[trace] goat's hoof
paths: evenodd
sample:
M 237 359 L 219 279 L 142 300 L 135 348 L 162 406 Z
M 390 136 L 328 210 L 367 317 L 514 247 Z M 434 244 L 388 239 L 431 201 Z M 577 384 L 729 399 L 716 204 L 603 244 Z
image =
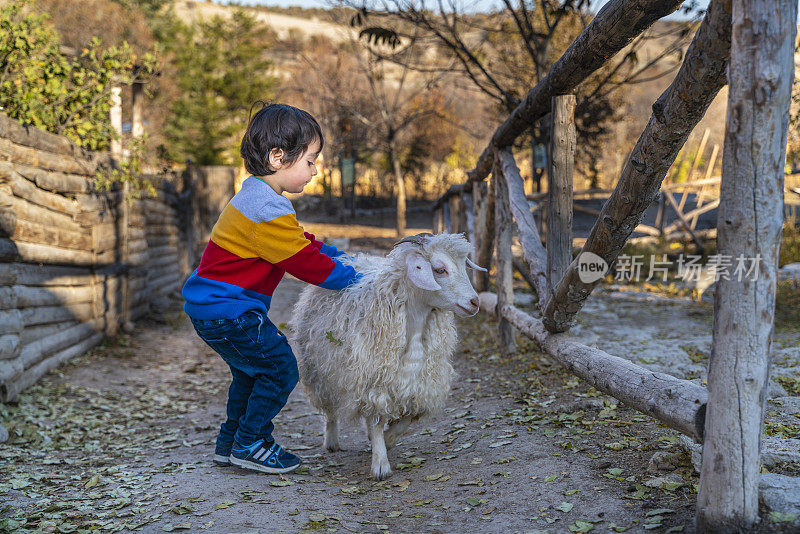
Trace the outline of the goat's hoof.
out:
M 388 460 L 377 465 L 373 465 L 372 471 L 373 477 L 377 480 L 384 480 L 392 475 L 392 471 Z
M 330 452 L 335 452 L 343 450 L 338 442 L 329 442 L 331 443 L 325 442 L 324 447 L 325 449 Z

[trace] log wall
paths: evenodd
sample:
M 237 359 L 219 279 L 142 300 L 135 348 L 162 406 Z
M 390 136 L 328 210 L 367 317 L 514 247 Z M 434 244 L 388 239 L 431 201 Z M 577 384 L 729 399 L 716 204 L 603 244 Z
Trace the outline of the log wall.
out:
M 0 401 L 8 403 L 50 369 L 98 344 L 104 336 L 116 334 L 120 328 L 148 313 L 154 307 L 164 306 L 170 297 L 179 295 L 180 283 L 195 266 L 213 221 L 210 206 L 221 203 L 220 196 L 233 195 L 233 184 L 226 193 L 208 183 L 208 172 L 192 168 L 181 174 L 171 172 L 158 177 L 157 196 L 127 201 L 125 191 L 95 192 L 92 184 L 98 166 L 113 163 L 107 153 L 87 153 L 64 138 L 19 123 L 0 113 Z M 201 198 L 211 190 L 215 193 L 209 202 Z

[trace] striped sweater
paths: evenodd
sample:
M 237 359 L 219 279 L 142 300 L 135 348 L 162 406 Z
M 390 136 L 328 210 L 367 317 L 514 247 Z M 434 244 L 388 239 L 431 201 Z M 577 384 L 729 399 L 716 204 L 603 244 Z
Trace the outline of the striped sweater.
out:
M 211 233 L 211 238 L 204 251 L 199 265 L 186 282 L 182 291 L 185 302 L 184 311 L 192 318 L 204 320 L 234 318 L 250 310 L 268 311 L 272 294 L 285 273 L 288 272 L 299 279 L 329 289 L 343 289 L 361 277 L 351 266 L 345 266 L 336 259 L 342 252 L 317 240 L 299 226 L 291 202 L 285 197 L 276 193 L 269 185 L 251 175 L 244 182 L 241 189 L 223 210 Z

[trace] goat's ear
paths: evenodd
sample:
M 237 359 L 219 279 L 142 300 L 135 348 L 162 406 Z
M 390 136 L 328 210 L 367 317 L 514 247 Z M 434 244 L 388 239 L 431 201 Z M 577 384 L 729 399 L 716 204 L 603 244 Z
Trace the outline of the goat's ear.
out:
M 407 275 L 409 279 L 413 284 L 422 289 L 434 291 L 442 289 L 434 278 L 430 262 L 417 252 L 410 252 L 406 257 L 407 271 Z

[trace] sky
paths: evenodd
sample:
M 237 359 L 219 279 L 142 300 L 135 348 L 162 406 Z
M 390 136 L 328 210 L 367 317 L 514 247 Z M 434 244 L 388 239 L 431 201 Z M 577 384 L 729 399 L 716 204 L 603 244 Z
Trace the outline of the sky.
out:
M 238 0 L 244 3 L 249 4 L 272 5 L 276 5 L 284 7 L 292 6 L 311 7 L 328 7 L 332 3 L 325 0 Z M 479 8 L 488 9 L 492 7 L 503 5 L 500 0 L 474 0 L 474 2 Z M 592 4 L 598 8 L 598 9 L 609 0 L 593 0 Z M 707 7 L 709 0 L 698 0 L 698 6 Z M 226 3 L 226 0 L 214 0 L 220 3 Z M 432 0 L 431 5 L 437 5 Z M 471 0 L 466 0 L 470 3 L 474 3 Z

